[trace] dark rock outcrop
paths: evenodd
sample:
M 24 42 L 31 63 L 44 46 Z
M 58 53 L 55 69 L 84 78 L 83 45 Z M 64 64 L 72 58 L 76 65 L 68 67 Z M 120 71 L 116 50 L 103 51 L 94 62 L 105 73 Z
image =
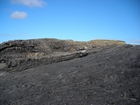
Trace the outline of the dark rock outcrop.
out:
M 59 62 L 68 60 L 76 58 L 85 56 L 89 53 L 96 52 L 96 51 L 101 50 L 105 48 L 105 46 L 110 46 L 112 47 L 116 46 L 123 45 L 126 43 L 121 41 L 116 41 L 104 40 L 100 41 L 100 45 L 97 40 L 93 41 L 87 42 L 75 42 L 71 40 L 67 40 L 49 39 L 35 39 L 33 40 L 19 40 L 11 41 L 0 44 L 0 61 L 1 65 L 2 65 L 2 63 L 7 66 L 2 66 L 0 68 L 1 69 L 11 71 L 19 70 L 17 71 L 26 70 L 24 69 L 40 66 L 38 65 L 50 64 L 54 62 Z M 103 47 L 104 45 L 104 48 L 101 47 Z
M 4 43 L 0 45 L 0 52 L 1 56 L 0 60 L 0 105 L 140 105 L 140 45 L 134 45 L 136 46 L 126 44 L 119 42 L 119 44 L 112 44 L 102 45 L 100 41 L 100 45 L 87 42 L 80 44 L 80 42 L 66 41 L 59 40 L 53 39 L 44 39 L 42 40 L 38 40 L 21 41 L 15 41 Z M 35 47 L 31 47 L 29 43 L 31 41 L 35 44 L 31 44 Z M 69 42 L 75 44 L 68 44 Z M 53 46 L 53 40 L 55 44 Z M 69 45 L 71 47 L 65 47 Z M 10 72 L 14 70 L 16 72 Z M 62 43 L 59 45 L 58 43 Z M 15 48 L 18 46 L 16 50 Z

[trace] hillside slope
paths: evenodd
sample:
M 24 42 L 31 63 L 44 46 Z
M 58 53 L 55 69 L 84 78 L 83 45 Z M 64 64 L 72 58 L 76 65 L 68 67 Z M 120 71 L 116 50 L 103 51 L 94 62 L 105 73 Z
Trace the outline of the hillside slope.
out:
M 77 58 L 64 61 L 60 62 L 53 62 L 50 64 L 45 64 L 35 67 L 22 70 L 18 71 L 16 67 L 10 67 L 12 68 L 7 70 L 5 69 L 1 69 L 0 74 L 0 105 L 140 105 L 140 46 L 136 45 L 136 46 L 124 44 L 120 46 L 108 46 L 100 47 L 96 48 L 96 51 L 93 49 L 87 51 L 88 54 L 81 57 L 75 57 Z
M 21 71 L 29 68 L 36 67 L 40 65 L 51 64 L 51 63 L 64 61 L 80 57 L 85 56 L 92 53 L 95 53 L 102 50 L 112 47 L 124 45 L 127 44 L 123 41 L 105 40 L 94 40 L 87 42 L 81 42 L 69 40 L 65 40 L 51 39 L 43 39 L 22 40 L 18 40 L 5 42 L 1 44 L 0 45 L 0 70 L 9 71 Z

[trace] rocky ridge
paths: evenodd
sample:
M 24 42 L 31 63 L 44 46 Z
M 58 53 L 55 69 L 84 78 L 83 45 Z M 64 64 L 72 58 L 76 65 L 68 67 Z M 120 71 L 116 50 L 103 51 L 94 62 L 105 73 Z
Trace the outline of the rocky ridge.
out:
M 122 45 L 127 44 L 123 41 L 104 40 L 94 40 L 87 42 L 81 42 L 69 40 L 48 39 L 34 39 L 32 40 L 19 40 L 11 41 L 0 44 L 0 69 L 11 71 L 11 70 L 16 71 L 14 70 L 18 70 L 18 71 L 30 68 L 40 66 L 38 65 L 50 64 L 54 62 L 59 62 L 68 60 L 76 58 L 85 56 L 92 53 L 95 53 L 108 47 L 113 47 Z

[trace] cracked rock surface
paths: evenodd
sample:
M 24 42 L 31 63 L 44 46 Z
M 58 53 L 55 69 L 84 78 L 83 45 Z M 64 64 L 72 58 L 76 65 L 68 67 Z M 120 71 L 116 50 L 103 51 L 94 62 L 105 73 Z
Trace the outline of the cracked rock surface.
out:
M 21 47 L 19 50 L 15 49 L 9 47 L 7 48 L 1 46 L 1 50 L 0 75 L 0 105 L 140 105 L 140 45 L 134 45 L 136 46 L 124 44 L 119 46 L 114 46 L 93 47 L 86 45 L 87 48 L 75 45 L 77 47 L 71 47 L 71 50 L 62 50 L 59 46 L 55 46 L 55 50 L 53 53 L 49 53 L 49 48 L 51 52 L 53 47 L 46 47 L 45 51 L 40 50 L 40 52 L 34 52 L 35 48 L 28 49 L 23 47 L 24 50 L 20 51 Z M 9 67 L 7 65 L 10 60 L 13 61 Z M 11 52 L 17 52 L 17 55 Z M 80 50 L 76 50 L 78 46 Z M 43 63 L 43 60 L 48 63 Z M 38 66 L 32 66 L 36 64 Z M 35 49 L 38 50 L 38 48 Z

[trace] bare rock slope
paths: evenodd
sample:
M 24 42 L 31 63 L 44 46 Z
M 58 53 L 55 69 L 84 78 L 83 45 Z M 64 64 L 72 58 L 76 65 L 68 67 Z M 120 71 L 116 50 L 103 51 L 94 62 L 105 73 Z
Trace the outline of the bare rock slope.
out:
M 126 44 L 122 41 L 112 41 L 106 40 L 102 41 L 98 40 L 86 42 L 78 42 L 53 39 L 41 39 L 37 40 L 26 40 L 5 42 L 0 45 L 0 105 L 140 105 L 140 45 L 134 45 L 136 46 Z
M 54 62 L 58 62 L 76 58 L 80 57 L 85 56 L 90 52 L 96 52 L 100 50 L 105 48 L 105 46 L 113 46 L 123 45 L 126 43 L 122 41 L 101 40 L 97 40 L 86 42 L 75 42 L 71 40 L 67 40 L 49 39 L 35 39 L 33 40 L 19 40 L 11 41 L 0 44 L 0 69 L 10 70 L 11 71 L 20 70 L 24 70 L 28 68 L 36 67 L 40 65 L 49 64 Z M 103 47 L 104 45 L 104 48 L 101 47 Z M 95 51 L 92 51 L 93 50 Z

